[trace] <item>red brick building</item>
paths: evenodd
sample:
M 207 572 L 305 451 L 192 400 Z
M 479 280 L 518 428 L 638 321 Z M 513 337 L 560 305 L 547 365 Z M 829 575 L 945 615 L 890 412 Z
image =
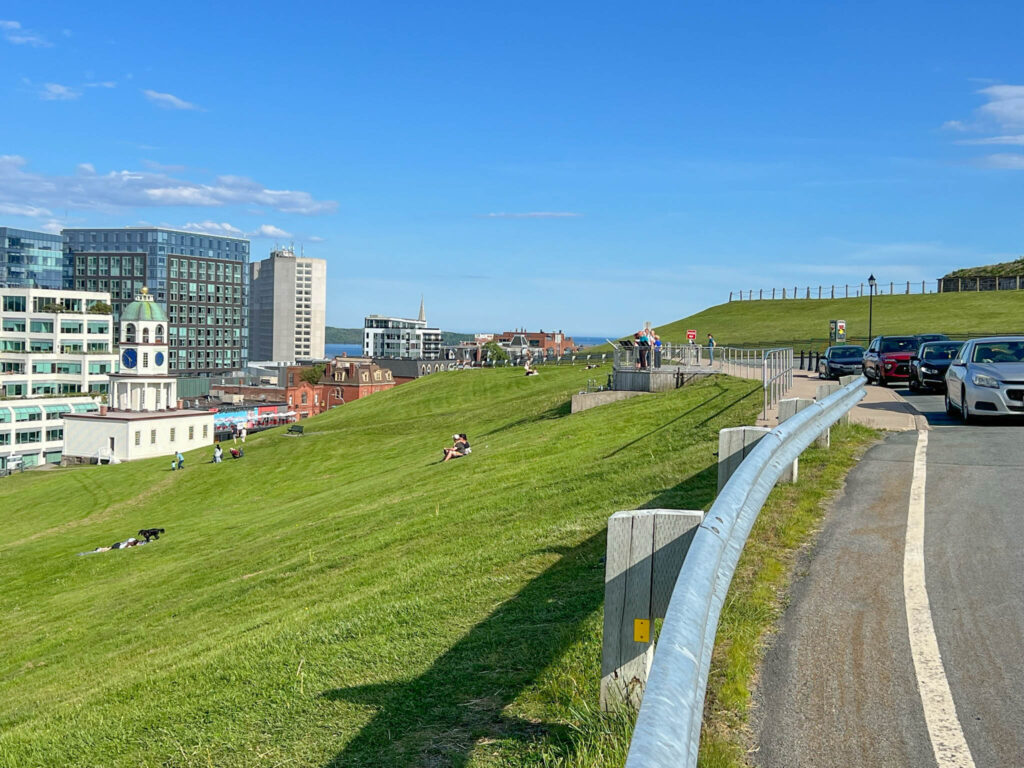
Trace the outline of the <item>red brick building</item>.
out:
M 571 337 L 565 337 L 562 331 L 554 332 L 545 332 L 541 330 L 537 332 L 528 332 L 524 330 L 515 330 L 493 335 L 493 340 L 500 344 L 511 344 L 516 337 L 522 337 L 530 349 L 541 351 L 545 354 L 559 356 L 570 353 L 576 349 L 576 345 Z
M 343 358 L 337 358 L 329 362 L 320 384 L 324 391 L 321 397 L 337 396 L 345 403 L 382 391 L 393 388 L 397 383 L 391 370 L 370 362 L 350 360 Z

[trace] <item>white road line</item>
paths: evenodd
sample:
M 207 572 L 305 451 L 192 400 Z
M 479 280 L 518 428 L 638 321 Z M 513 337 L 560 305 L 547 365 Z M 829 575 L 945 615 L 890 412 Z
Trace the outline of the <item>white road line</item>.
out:
M 927 726 L 938 768 L 974 768 L 974 763 L 958 718 L 936 639 L 925 582 L 924 555 L 925 491 L 927 457 L 928 431 L 921 430 L 918 434 L 909 504 L 904 559 L 904 591 L 911 649 Z

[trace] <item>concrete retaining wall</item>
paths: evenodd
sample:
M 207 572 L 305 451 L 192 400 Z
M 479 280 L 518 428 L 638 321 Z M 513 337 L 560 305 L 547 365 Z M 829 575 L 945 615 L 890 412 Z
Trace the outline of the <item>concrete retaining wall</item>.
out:
M 571 413 L 576 413 L 613 402 L 619 401 L 631 398 L 646 393 L 639 391 L 610 391 L 605 391 L 589 393 L 580 393 L 572 395 L 571 408 Z

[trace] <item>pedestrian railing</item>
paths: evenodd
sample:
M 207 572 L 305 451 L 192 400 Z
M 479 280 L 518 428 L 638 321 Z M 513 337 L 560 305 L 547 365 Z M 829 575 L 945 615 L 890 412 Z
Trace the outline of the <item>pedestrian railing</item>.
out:
M 720 614 L 741 553 L 755 521 L 772 488 L 804 450 L 864 397 L 865 378 L 861 377 L 792 416 L 759 440 L 728 480 L 693 536 L 671 593 L 640 708 L 625 768 L 692 768 L 696 766 L 706 690 L 712 652 Z M 772 362 L 773 379 L 784 376 Z M 785 350 L 779 351 L 780 367 L 785 365 Z

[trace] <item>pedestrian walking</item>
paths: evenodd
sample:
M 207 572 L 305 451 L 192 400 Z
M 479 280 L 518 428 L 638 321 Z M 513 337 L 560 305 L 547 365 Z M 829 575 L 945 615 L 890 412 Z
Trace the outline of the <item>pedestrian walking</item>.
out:
M 181 452 L 177 451 L 175 455 L 177 462 L 177 469 L 179 470 L 183 469 L 184 463 L 184 458 Z
M 233 423 L 232 430 L 233 444 L 237 444 L 239 433 L 238 425 Z
M 714 360 L 714 350 L 717 345 L 715 339 L 710 332 L 708 335 L 708 343 L 709 361 L 713 366 Z
M 241 440 L 243 444 L 246 442 L 247 428 L 244 426 L 241 427 L 240 434 Z

